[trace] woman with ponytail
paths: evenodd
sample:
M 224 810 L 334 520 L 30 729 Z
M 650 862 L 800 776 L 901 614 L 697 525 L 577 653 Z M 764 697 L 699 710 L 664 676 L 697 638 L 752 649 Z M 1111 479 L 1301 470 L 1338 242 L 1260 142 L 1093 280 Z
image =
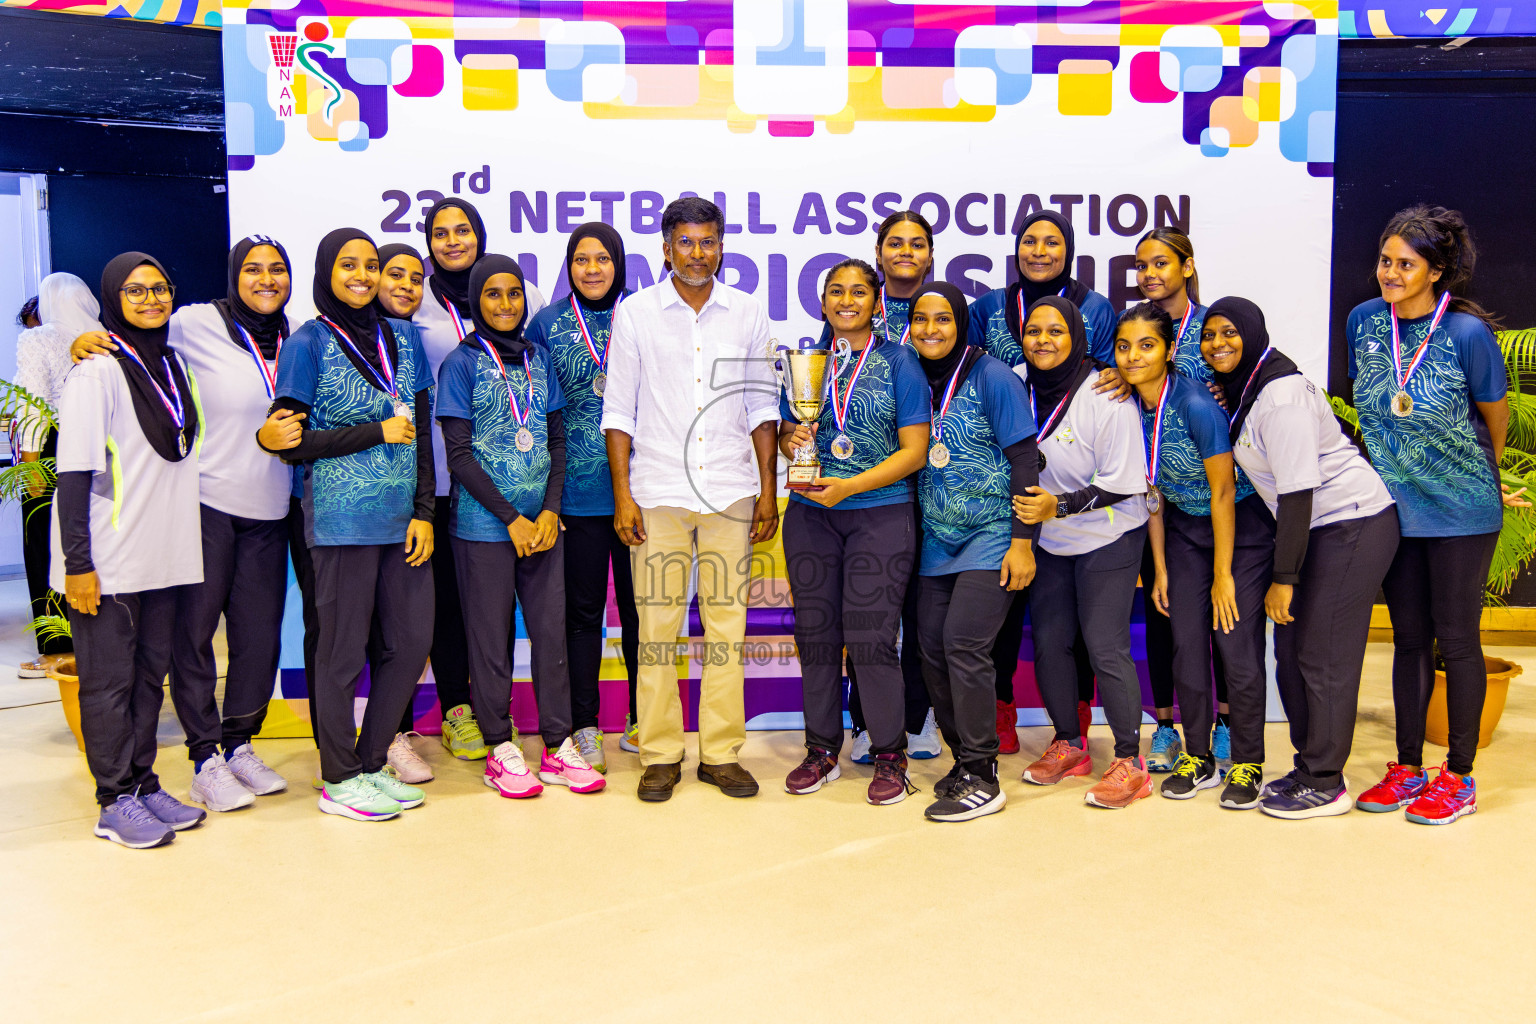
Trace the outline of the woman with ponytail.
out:
M 1376 277 L 1382 296 L 1355 307 L 1348 320 L 1350 370 L 1361 429 L 1372 461 L 1395 500 L 1403 536 L 1384 586 L 1394 632 L 1393 690 L 1398 751 L 1383 780 L 1359 798 L 1360 809 L 1384 812 L 1405 808 L 1409 821 L 1443 825 L 1476 810 L 1476 785 L 1471 776 L 1487 682 L 1479 634 L 1483 590 L 1504 514 L 1504 497 L 1498 475 L 1509 417 L 1506 370 L 1489 315 L 1463 294 L 1475 268 L 1476 250 L 1461 214 L 1441 207 L 1417 206 L 1396 213 L 1381 235 Z M 1450 746 L 1448 759 L 1432 781 L 1422 767 L 1425 718 L 1433 680 L 1435 643 L 1445 663 Z

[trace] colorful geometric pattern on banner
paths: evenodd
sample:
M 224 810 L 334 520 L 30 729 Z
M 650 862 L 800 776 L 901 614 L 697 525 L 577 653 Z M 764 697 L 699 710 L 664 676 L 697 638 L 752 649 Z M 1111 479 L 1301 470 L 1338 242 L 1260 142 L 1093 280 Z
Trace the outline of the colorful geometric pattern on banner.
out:
M 66 13 L 192 27 L 218 29 L 222 24 L 221 3 L 217 0 L 122 0 L 104 3 L 79 3 L 74 0 L 0 0 L 0 7 L 25 9 L 34 11 Z
M 1433 0 L 1339 0 L 1339 35 L 1343 38 L 1449 38 L 1483 36 L 1536 36 L 1536 4 L 1528 0 L 1496 0 L 1489 2 L 1431 4 Z

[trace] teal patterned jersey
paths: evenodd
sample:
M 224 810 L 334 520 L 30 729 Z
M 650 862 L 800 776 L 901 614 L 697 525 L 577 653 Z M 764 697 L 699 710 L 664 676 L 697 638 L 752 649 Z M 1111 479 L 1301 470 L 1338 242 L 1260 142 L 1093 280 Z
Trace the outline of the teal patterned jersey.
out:
M 1226 415 L 1203 385 L 1176 374 L 1169 374 L 1167 395 L 1163 404 L 1162 425 L 1156 484 L 1164 496 L 1182 511 L 1193 516 L 1206 517 L 1210 515 L 1211 491 L 1204 464 L 1206 459 L 1232 452 Z M 1140 411 L 1150 467 L 1156 410 L 1146 408 L 1139 398 L 1134 398 Z M 1246 493 L 1235 494 L 1235 500 L 1241 500 L 1253 491 L 1250 484 Z
M 991 356 L 982 356 L 959 386 L 941 423 L 935 414 L 934 427 L 951 456 L 947 465 L 941 468 L 928 464 L 919 473 L 919 494 L 924 523 L 919 575 L 946 575 L 969 570 L 1000 569 L 1011 542 L 1010 466 L 1003 450 L 1037 433 L 1022 380 L 1007 367 Z
M 566 401 L 563 416 L 566 439 L 566 470 L 561 502 L 562 514 L 582 516 L 613 515 L 614 502 L 605 437 L 600 427 L 603 399 L 594 392 L 594 381 L 600 371 L 583 338 L 577 316 L 568 298 L 540 310 L 528 324 L 527 338 L 547 353 Z M 599 357 L 606 356 L 615 308 L 606 311 L 582 310 Z
M 542 510 L 551 464 L 548 442 L 547 413 L 560 410 L 564 404 L 557 380 L 550 375 L 548 355 L 537 344 L 528 346 L 526 367 L 523 359 L 506 359 L 507 379 L 472 335 L 445 358 L 440 374 L 439 416 L 472 420 L 472 453 L 505 498 L 523 517 L 534 521 Z M 475 541 L 511 543 L 506 527 L 455 479 L 452 486 L 450 527 L 453 537 Z M 519 428 L 509 398 L 509 383 L 521 409 L 527 412 L 526 426 L 534 440 L 529 452 L 518 451 L 515 441 Z
M 853 445 L 849 459 L 838 459 L 832 452 L 832 443 L 839 433 L 830 393 L 817 423 L 816 446 L 823 477 L 849 478 L 873 468 L 899 449 L 898 428 L 930 422 L 930 388 L 912 347 L 874 341 L 850 397 L 844 431 Z M 915 495 L 911 478 L 848 497 L 834 506 L 839 509 L 856 509 L 912 501 Z M 859 353 L 853 353 L 837 375 L 837 394 L 843 397 L 858 365 Z M 781 395 L 781 419 L 797 423 L 786 396 Z M 810 499 L 794 491 L 788 500 L 814 504 Z
M 403 543 L 413 514 L 417 484 L 417 444 L 413 442 L 391 444 L 383 443 L 349 455 L 316 460 L 304 467 L 302 483 L 313 545 L 325 546 Z M 277 372 L 276 397 L 293 399 L 311 407 L 305 428 L 319 430 L 337 429 L 386 420 L 394 416 L 394 399 L 371 384 L 348 359 L 331 330 L 316 319 L 304 323 L 284 344 Z M 432 378 L 416 330 L 408 321 L 385 320 L 393 335 L 397 352 L 395 376 L 399 396 L 413 409 L 416 392 L 432 389 Z M 358 339 L 360 344 L 374 345 L 374 339 Z M 416 424 L 419 430 L 429 429 L 428 424 Z
M 1200 344 L 1201 333 L 1208 307 L 1192 303 L 1188 309 L 1188 319 L 1175 342 L 1173 357 L 1174 367 L 1179 374 L 1204 386 L 1213 380 L 1213 370 L 1202 356 Z M 1175 318 L 1174 325 L 1177 330 L 1183 318 Z
M 1508 382 L 1502 354 L 1490 329 L 1479 318 L 1463 313 L 1446 313 L 1436 328 L 1420 364 L 1405 387 L 1414 404 L 1410 416 L 1395 416 L 1391 407 L 1399 386 L 1392 355 L 1392 329 L 1388 304 L 1379 297 L 1357 306 L 1348 317 L 1349 360 L 1356 407 L 1370 460 L 1397 504 L 1402 534 L 1409 537 L 1459 536 L 1496 532 L 1503 526 L 1502 500 L 1487 427 L 1475 407 L 1475 402 L 1496 402 L 1506 395 Z M 1406 368 L 1423 341 L 1433 317 L 1400 321 L 1402 365 Z

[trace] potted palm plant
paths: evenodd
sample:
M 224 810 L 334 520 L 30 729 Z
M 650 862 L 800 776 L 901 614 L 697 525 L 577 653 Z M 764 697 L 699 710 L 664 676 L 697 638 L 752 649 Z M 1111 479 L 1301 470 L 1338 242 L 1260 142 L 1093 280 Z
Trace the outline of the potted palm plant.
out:
M 1527 495 L 1536 495 L 1536 394 L 1527 392 L 1527 384 L 1536 392 L 1536 328 L 1495 332 L 1508 371 L 1510 420 L 1500 467 L 1501 482 L 1512 492 L 1525 491 Z M 1490 607 L 1505 605 L 1504 597 L 1536 555 L 1536 508 L 1505 507 L 1498 540 L 1484 587 L 1484 605 Z M 1522 667 L 1506 660 L 1485 656 L 1488 673 L 1488 688 L 1480 728 L 1479 747 L 1487 747 L 1505 706 L 1510 678 L 1522 673 Z M 1443 665 L 1437 655 L 1435 681 L 1426 721 L 1426 739 L 1438 745 L 1447 746 L 1448 732 Z M 1340 397 L 1329 396 L 1334 412 L 1359 437 L 1359 420 L 1355 409 Z
M 51 457 L 24 462 L 18 458 L 13 443 L 11 464 L 0 469 L 0 503 L 46 496 L 53 488 L 56 481 L 55 463 Z M 15 420 L 24 413 L 42 420 L 50 429 L 57 429 L 57 413 L 49 403 L 13 382 L 0 380 L 0 422 L 4 422 L 13 440 Z M 58 684 L 66 721 L 80 749 L 84 749 L 80 731 L 79 686 L 74 657 L 70 655 L 61 658 L 48 675 Z M 57 594 L 50 593 L 48 613 L 37 617 L 27 627 L 45 639 L 70 635 L 70 622 L 62 613 Z M 40 507 L 30 514 L 44 514 Z

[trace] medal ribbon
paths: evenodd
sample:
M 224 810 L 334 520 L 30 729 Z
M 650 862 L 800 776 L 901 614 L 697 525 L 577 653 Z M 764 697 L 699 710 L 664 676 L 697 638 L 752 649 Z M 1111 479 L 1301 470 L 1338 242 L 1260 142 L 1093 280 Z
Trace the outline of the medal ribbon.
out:
M 137 364 L 145 373 L 179 432 L 185 429 L 186 417 L 182 397 L 173 375 L 168 356 L 162 356 L 162 361 L 171 390 L 169 396 L 153 377 L 144 361 L 128 342 L 115 334 L 109 333 L 109 338 Z
M 880 312 L 882 323 L 883 340 L 890 343 L 889 318 L 887 310 L 885 288 L 882 284 L 880 291 Z M 910 335 L 910 321 L 896 344 L 907 345 Z
M 459 342 L 463 342 L 468 333 L 465 323 L 452 302 L 440 297 L 439 301 L 449 316 L 450 321 L 454 329 Z
M 963 355 L 946 388 L 936 422 L 932 428 L 933 440 L 936 444 L 941 441 L 944 421 L 955 392 L 960 374 L 966 365 Z
M 852 395 L 867 358 L 874 347 L 873 338 L 863 349 L 848 383 L 847 389 L 840 403 L 837 391 L 837 376 L 835 372 L 830 381 L 830 386 L 835 423 L 839 432 L 844 432 Z
M 1392 357 L 1396 379 L 1399 385 L 1399 390 L 1405 390 L 1409 379 L 1425 357 L 1432 336 L 1448 307 L 1451 297 L 1450 291 L 1445 291 L 1442 295 L 1424 337 L 1405 371 L 1403 367 L 1399 325 L 1395 305 L 1389 305 L 1392 335 Z
M 571 304 L 576 316 L 580 332 L 593 361 L 597 364 L 600 372 L 605 373 L 608 354 L 611 346 L 605 347 L 603 353 L 599 356 L 592 334 L 585 322 L 583 313 L 579 304 L 574 295 L 571 298 Z M 615 317 L 618 303 L 612 308 Z
M 520 428 L 525 427 L 531 413 L 533 401 L 533 387 L 530 362 L 527 348 L 522 355 L 529 389 L 527 409 L 521 408 L 503 361 L 493 345 L 477 334 L 477 341 L 497 366 L 499 372 L 507 387 L 510 407 L 515 420 Z
M 1149 449 L 1148 456 L 1148 473 L 1147 478 L 1149 486 L 1155 487 L 1159 473 L 1160 453 L 1163 436 L 1163 422 L 1164 410 L 1169 396 L 1171 377 L 1165 377 L 1155 409 L 1155 416 L 1152 433 L 1148 440 Z
M 1236 418 L 1249 390 L 1269 355 L 1273 350 L 1272 345 L 1262 353 L 1255 367 L 1243 388 L 1238 400 L 1233 406 L 1232 411 L 1229 415 L 1229 426 Z
M 1033 385 L 1029 385 L 1028 388 L 1031 413 L 1037 424 L 1037 438 L 1041 439 L 1049 437 L 1062 415 L 1072 395 L 1070 391 L 1062 399 L 1053 411 L 1045 424 L 1041 424 L 1036 413 L 1036 392 Z
M 1170 360 L 1175 356 L 1184 334 L 1195 310 L 1195 303 L 1189 302 L 1186 309 L 1178 325 L 1174 338 L 1173 349 L 1170 353 Z
M 399 398 L 394 367 L 390 364 L 382 323 L 379 324 L 376 342 L 382 376 L 368 363 L 356 345 L 344 329 L 326 316 L 322 315 L 318 318 L 338 336 L 339 341 L 347 348 L 366 369 L 372 384 L 398 402 Z
M 237 323 L 235 325 L 261 373 L 265 390 L 269 400 L 275 400 L 275 367 L 269 371 L 266 362 L 253 336 L 242 326 Z M 284 338 L 279 334 L 274 362 L 280 354 Z

